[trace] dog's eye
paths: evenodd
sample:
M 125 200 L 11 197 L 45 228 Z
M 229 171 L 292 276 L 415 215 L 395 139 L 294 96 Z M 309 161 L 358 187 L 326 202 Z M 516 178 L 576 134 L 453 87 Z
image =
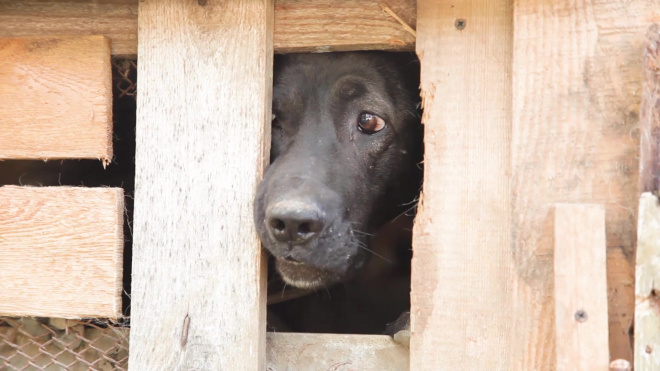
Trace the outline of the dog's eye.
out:
M 280 128 L 281 126 L 281 124 L 277 118 L 275 114 L 273 114 L 272 117 L 272 122 L 271 124 L 273 128 Z
M 359 130 L 368 134 L 373 134 L 381 130 L 385 127 L 385 121 L 381 118 L 376 115 L 369 113 L 363 113 L 359 115 L 358 122 L 358 126 Z

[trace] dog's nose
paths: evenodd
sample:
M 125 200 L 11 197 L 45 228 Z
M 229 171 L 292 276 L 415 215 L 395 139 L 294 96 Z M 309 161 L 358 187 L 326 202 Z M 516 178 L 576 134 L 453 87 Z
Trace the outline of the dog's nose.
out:
M 324 228 L 325 224 L 322 211 L 312 203 L 297 201 L 282 201 L 273 205 L 266 210 L 266 224 L 273 238 L 282 243 L 290 243 L 296 245 L 301 245 L 318 235 Z

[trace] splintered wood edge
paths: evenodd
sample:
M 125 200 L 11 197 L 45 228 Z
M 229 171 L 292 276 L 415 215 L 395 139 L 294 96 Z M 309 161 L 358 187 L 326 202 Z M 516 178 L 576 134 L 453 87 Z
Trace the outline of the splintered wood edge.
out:
M 321 369 L 336 370 L 345 367 L 358 370 L 402 371 L 409 369 L 409 353 L 408 349 L 392 340 L 389 336 L 379 335 L 312 334 L 304 333 L 267 333 L 267 370 L 277 371 L 286 370 L 296 370 Z
M 50 311 L 46 308 L 39 309 L 32 308 L 10 312 L 0 310 L 2 315 L 52 317 L 76 319 L 81 318 L 106 318 L 115 319 L 122 316 L 123 269 L 124 243 L 123 227 L 124 205 L 124 190 L 120 188 L 51 187 L 1 186 L 0 195 L 4 197 L 15 197 L 21 194 L 29 198 L 32 203 L 42 204 L 62 202 L 62 193 L 74 193 L 74 197 L 88 200 L 87 208 L 93 208 L 96 200 L 97 207 L 109 206 L 106 197 L 111 197 L 112 210 L 99 209 L 112 221 L 103 227 L 112 228 L 113 239 L 110 243 L 113 268 L 110 281 L 113 287 L 114 300 L 110 303 L 100 305 L 108 310 L 90 309 L 81 308 L 71 301 L 70 310 Z M 62 203 L 61 208 L 66 209 L 70 205 Z M 93 292 L 86 292 L 82 295 L 93 295 Z M 72 297 L 80 294 L 76 292 Z M 51 217 L 57 218 L 58 214 Z M 42 198 L 36 201 L 35 198 Z M 94 197 L 89 197 L 90 193 Z

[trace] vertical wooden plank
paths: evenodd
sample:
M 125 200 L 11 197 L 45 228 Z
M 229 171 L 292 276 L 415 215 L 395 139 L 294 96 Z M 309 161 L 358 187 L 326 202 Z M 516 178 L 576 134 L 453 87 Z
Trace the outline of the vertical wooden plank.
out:
M 660 17 L 657 0 L 554 1 L 516 0 L 514 4 L 514 33 L 512 172 L 514 258 L 518 273 L 515 295 L 526 304 L 515 307 L 516 370 L 554 369 L 553 273 L 552 206 L 559 202 L 604 204 L 606 211 L 610 355 L 614 358 L 632 359 L 630 336 L 634 305 L 634 252 L 636 237 L 636 214 L 639 158 L 638 117 L 641 89 L 643 40 L 647 25 Z
M 636 370 L 647 371 L 660 369 L 660 299 L 657 287 L 660 281 L 660 207 L 657 196 L 650 193 L 643 193 L 640 198 L 639 205 L 638 239 L 636 259 L 635 306 L 635 337 L 634 364 Z
M 555 206 L 554 231 L 554 267 L 555 301 L 556 360 L 557 370 L 593 371 L 598 370 L 607 371 L 609 367 L 607 284 L 606 261 L 605 212 L 602 205 L 570 204 L 559 204 Z
M 130 365 L 135 370 L 213 369 L 226 370 L 263 370 L 265 365 L 265 264 L 252 220 L 252 202 L 257 183 L 267 162 L 271 99 L 273 0 L 247 1 L 144 0 L 139 3 L 138 47 L 140 86 L 138 93 L 133 278 Z
M 642 100 L 640 110 L 640 169 L 639 192 L 657 192 L 660 187 L 660 84 L 660 25 L 654 24 L 647 30 L 643 56 L 644 79 L 642 86 Z
M 414 232 L 414 255 L 412 265 L 411 370 L 438 370 L 447 367 L 459 370 L 510 370 L 509 337 L 511 326 L 511 274 L 510 225 L 511 221 L 509 180 L 510 168 L 512 11 L 510 1 L 419 1 L 418 5 L 417 52 L 421 61 L 421 85 L 424 110 L 425 139 L 424 188 Z

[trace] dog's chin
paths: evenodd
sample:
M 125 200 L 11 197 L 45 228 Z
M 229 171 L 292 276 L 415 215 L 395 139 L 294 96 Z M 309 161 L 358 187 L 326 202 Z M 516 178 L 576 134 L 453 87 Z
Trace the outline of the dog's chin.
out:
M 307 265 L 303 263 L 280 259 L 276 259 L 276 268 L 285 283 L 288 285 L 304 289 L 313 289 L 330 285 L 340 281 L 340 277 L 336 273 Z

